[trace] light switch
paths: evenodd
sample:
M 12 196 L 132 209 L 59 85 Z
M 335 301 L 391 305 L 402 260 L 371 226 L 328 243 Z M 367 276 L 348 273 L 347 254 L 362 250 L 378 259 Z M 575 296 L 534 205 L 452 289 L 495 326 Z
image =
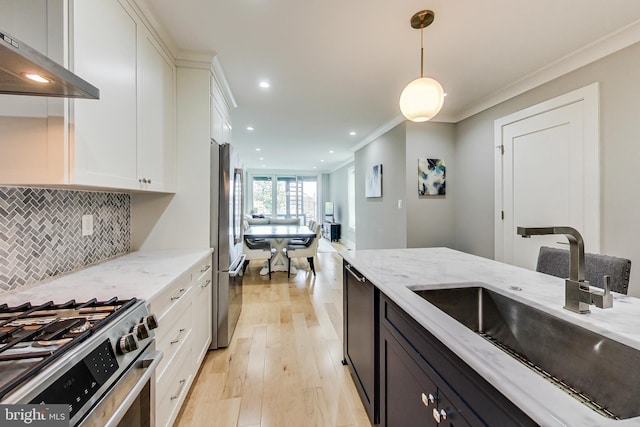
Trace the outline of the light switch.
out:
M 88 236 L 93 234 L 93 215 L 83 215 L 82 218 L 82 236 Z
M 398 204 L 396 205 L 398 205 L 398 209 L 402 209 L 402 200 L 398 200 Z

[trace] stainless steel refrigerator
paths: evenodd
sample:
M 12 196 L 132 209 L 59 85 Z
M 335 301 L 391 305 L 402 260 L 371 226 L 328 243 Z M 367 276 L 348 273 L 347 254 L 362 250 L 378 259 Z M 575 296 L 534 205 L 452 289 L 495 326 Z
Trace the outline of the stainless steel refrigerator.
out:
M 215 275 L 213 293 L 213 308 L 212 312 L 213 330 L 212 349 L 228 346 L 236 326 L 242 307 L 242 292 L 243 266 L 245 257 L 242 251 L 243 185 L 243 172 L 241 168 L 239 159 L 230 144 L 219 145 L 212 140 L 211 147 L 211 168 L 212 172 L 211 187 L 211 244 L 214 248 L 213 261 Z

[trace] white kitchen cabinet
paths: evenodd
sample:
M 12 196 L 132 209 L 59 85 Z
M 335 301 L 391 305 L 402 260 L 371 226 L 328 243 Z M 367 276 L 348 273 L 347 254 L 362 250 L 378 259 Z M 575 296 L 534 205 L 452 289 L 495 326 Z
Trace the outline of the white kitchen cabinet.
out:
M 192 319 L 194 339 L 193 340 L 193 364 L 194 370 L 196 373 L 205 356 L 211 342 L 212 336 L 212 266 L 211 259 L 207 259 L 198 267 L 193 270 L 194 280 L 194 297 L 192 307 Z
M 173 188 L 175 172 L 175 111 L 176 71 L 175 66 L 147 29 L 143 27 L 139 37 L 139 127 L 137 159 L 137 178 L 143 189 L 160 191 Z
M 21 185 L 63 186 L 118 189 L 128 191 L 175 191 L 175 66 L 140 10 L 131 0 L 94 0 L 45 3 L 47 33 L 38 35 L 39 45 L 46 46 L 48 54 L 100 89 L 100 100 L 43 98 L 37 102 L 16 104 L 15 99 L 29 100 L 34 97 L 9 97 L 0 101 L 0 150 L 3 154 L 0 164 L 0 184 Z M 9 99 L 19 108 L 3 108 Z M 20 10 L 11 10 L 16 19 L 20 19 Z M 23 27 L 35 24 L 24 22 Z
M 212 288 L 211 284 L 212 264 L 210 255 L 195 264 L 176 281 L 148 301 L 149 310 L 157 315 L 159 325 L 156 331 L 156 349 L 163 351 L 163 358 L 156 371 L 156 422 L 158 426 L 171 426 L 175 420 L 210 345 L 212 334 Z
M 100 89 L 100 100 L 77 99 L 72 104 L 73 115 L 71 151 L 73 175 L 70 182 L 94 186 L 134 189 L 140 187 L 137 178 L 137 41 L 138 25 L 134 12 L 127 3 L 114 0 L 96 0 L 89 2 L 76 0 L 73 7 L 73 26 L 74 44 L 73 49 L 74 71 Z
M 211 102 L 211 139 L 212 139 L 219 144 L 227 143 L 231 143 L 231 132 L 232 130 L 230 116 L 230 108 L 216 79 L 215 75 L 212 74 L 210 78 Z

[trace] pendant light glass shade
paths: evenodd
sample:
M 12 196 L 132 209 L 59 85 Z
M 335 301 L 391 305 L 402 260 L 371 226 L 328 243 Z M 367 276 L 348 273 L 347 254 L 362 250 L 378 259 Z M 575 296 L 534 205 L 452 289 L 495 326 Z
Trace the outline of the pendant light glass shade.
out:
M 423 29 L 431 24 L 434 20 L 435 14 L 429 10 L 424 10 L 414 14 L 411 18 L 411 27 L 415 29 L 420 29 L 421 45 L 420 54 L 420 78 L 409 83 L 404 89 L 401 94 L 399 102 L 400 109 L 403 115 L 408 119 L 415 122 L 422 122 L 427 121 L 434 117 L 442 108 L 444 101 L 444 91 L 439 82 L 432 78 L 424 77 L 423 73 L 424 59 L 423 37 L 422 36 Z
M 444 91 L 441 85 L 434 79 L 425 77 L 414 80 L 405 87 L 401 94 L 399 102 L 401 112 L 407 119 L 416 122 L 422 122 L 430 120 L 439 112 L 443 105 L 444 101 Z

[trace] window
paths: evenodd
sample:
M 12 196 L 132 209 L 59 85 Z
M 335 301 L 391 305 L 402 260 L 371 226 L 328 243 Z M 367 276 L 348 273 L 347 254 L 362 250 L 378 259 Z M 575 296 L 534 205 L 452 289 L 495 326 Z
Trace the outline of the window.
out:
M 356 225 L 355 208 L 355 167 L 350 167 L 347 174 L 348 176 L 348 227 L 355 230 Z
M 305 224 L 311 219 L 317 220 L 317 176 L 283 176 L 275 175 L 273 176 L 254 176 L 252 180 L 253 196 L 252 213 L 263 214 L 268 217 L 277 217 L 281 218 L 300 217 Z M 273 182 L 277 183 L 274 189 Z
M 253 205 L 252 203 L 254 213 L 259 214 L 271 213 L 273 210 L 273 199 L 272 194 L 273 190 L 272 179 L 270 176 L 264 176 L 260 177 L 253 177 L 252 183 Z

